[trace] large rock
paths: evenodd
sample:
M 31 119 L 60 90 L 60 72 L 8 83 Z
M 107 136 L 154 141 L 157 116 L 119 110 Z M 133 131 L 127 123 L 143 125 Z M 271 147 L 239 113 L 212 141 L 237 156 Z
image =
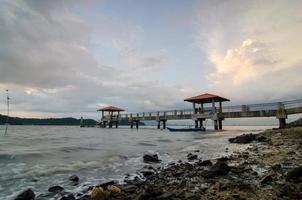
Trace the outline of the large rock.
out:
M 198 157 L 199 156 L 191 153 L 190 152 L 187 156 L 187 158 L 189 161 L 196 160 Z
M 229 142 L 233 143 L 246 144 L 251 142 L 256 139 L 256 134 L 245 134 L 232 138 L 229 139 Z
M 159 163 L 161 160 L 160 161 L 157 154 L 145 154 L 143 157 L 144 162 L 149 163 Z
M 59 193 L 64 190 L 64 188 L 60 186 L 53 186 L 49 188 L 48 191 L 54 193 Z
M 221 161 L 217 161 L 210 169 L 211 170 L 205 171 L 202 173 L 204 177 L 209 178 L 214 178 L 214 177 L 227 175 L 231 169 L 225 162 Z
M 289 171 L 286 176 L 286 181 L 293 182 L 301 182 L 302 180 L 302 166 L 298 166 L 300 167 L 297 167 Z
M 35 193 L 30 189 L 28 189 L 24 191 L 18 195 L 15 199 L 16 200 L 34 200 L 35 198 Z
M 73 175 L 69 177 L 69 180 L 73 182 L 79 182 L 79 177 L 77 175 Z

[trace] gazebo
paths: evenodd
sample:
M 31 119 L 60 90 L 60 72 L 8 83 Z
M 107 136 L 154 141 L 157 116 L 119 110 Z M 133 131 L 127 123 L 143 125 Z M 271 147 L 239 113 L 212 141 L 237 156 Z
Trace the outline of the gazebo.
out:
M 214 121 L 214 126 L 215 130 L 222 129 L 222 121 L 223 119 L 221 115 L 222 113 L 222 102 L 229 101 L 231 101 L 229 99 L 216 95 L 207 93 L 191 97 L 183 100 L 185 101 L 193 103 L 193 108 L 195 116 L 196 116 L 195 125 L 196 129 L 198 126 L 198 120 L 200 123 L 200 127 L 204 126 L 203 125 L 203 120 L 205 120 L 205 117 L 201 117 L 200 113 L 201 114 L 205 113 L 204 106 L 204 104 L 211 103 L 212 103 L 212 107 L 209 113 L 209 114 Z M 215 104 L 217 101 L 219 104 L 219 109 L 217 112 Z M 200 104 L 200 107 L 198 107 L 198 104 Z
M 124 109 L 112 106 L 108 106 L 103 108 L 97 110 L 97 111 L 101 111 L 102 113 L 102 126 L 105 127 L 106 127 L 106 123 L 108 122 L 109 124 L 109 128 L 112 128 L 112 123 L 115 123 L 116 125 L 116 129 L 118 126 L 118 118 L 120 114 L 120 112 L 124 111 Z M 105 117 L 106 111 L 108 115 L 106 115 L 110 117 L 109 118 Z M 117 114 L 116 118 L 114 118 L 114 113 L 118 113 Z

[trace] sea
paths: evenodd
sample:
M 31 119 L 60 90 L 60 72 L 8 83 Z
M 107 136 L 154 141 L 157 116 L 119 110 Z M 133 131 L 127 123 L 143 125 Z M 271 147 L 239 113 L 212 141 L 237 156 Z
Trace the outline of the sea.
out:
M 128 127 L 123 127 L 108 129 L 92 127 L 82 128 L 74 126 L 9 126 L 8 133 L 4 136 L 4 126 L 0 127 L 0 200 L 10 200 L 15 198 L 17 194 L 30 187 L 35 193 L 38 199 L 61 199 L 58 195 L 53 196 L 47 193 L 50 186 L 61 185 L 66 192 L 77 193 L 81 191 L 86 187 L 110 180 L 115 180 L 123 183 L 125 176 L 129 177 L 133 177 L 139 174 L 139 170 L 146 165 L 143 161 L 143 155 L 146 153 L 156 153 L 162 161 L 157 167 L 165 167 L 170 163 L 180 160 L 185 160 L 188 153 L 193 152 L 198 155 L 200 159 L 213 159 L 218 157 L 225 156 L 237 151 L 242 151 L 248 145 L 229 144 L 228 138 L 245 133 L 255 133 L 273 127 L 263 126 L 224 126 L 225 130 L 217 132 L 210 130 L 203 132 L 170 132 L 167 130 L 159 130 L 152 127 L 144 127 L 137 129 L 131 129 Z M 81 179 L 78 185 L 71 184 L 68 178 L 75 174 Z

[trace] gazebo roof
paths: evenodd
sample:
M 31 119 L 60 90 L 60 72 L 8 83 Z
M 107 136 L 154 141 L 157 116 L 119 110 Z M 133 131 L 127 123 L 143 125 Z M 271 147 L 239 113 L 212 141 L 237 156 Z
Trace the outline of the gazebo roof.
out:
M 194 103 L 211 103 L 214 99 L 214 102 L 217 102 L 230 101 L 230 100 L 223 97 L 222 97 L 215 95 L 207 93 L 203 94 L 196 96 L 185 99 L 183 100 L 186 101 Z
M 125 111 L 123 109 L 116 107 L 112 106 L 109 106 L 96 110 L 99 111 L 114 112 Z

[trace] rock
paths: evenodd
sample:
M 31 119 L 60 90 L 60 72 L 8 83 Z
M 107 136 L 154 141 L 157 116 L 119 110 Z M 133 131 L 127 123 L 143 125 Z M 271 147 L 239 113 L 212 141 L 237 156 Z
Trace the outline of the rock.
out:
M 35 193 L 30 189 L 28 189 L 24 191 L 18 195 L 15 199 L 16 200 L 34 200 L 35 198 Z
M 270 173 L 268 174 L 261 179 L 260 182 L 262 184 L 266 184 L 273 181 L 273 176 L 276 174 L 272 173 Z
M 229 142 L 233 143 L 246 144 L 251 142 L 256 139 L 256 134 L 245 134 L 232 138 L 229 139 Z
M 190 152 L 187 156 L 187 158 L 189 161 L 194 160 L 198 158 L 198 156 L 191 153 Z
M 208 178 L 213 178 L 217 176 L 223 176 L 228 174 L 231 169 L 230 168 L 226 163 L 222 161 L 219 161 L 214 164 L 216 165 L 213 165 L 209 171 L 205 171 L 201 174 L 205 177 Z
M 76 198 L 71 194 L 67 195 L 69 196 L 64 196 L 59 200 L 76 200 Z
M 257 135 L 256 140 L 259 142 L 270 142 L 271 140 L 271 139 L 266 137 L 262 135 Z
M 206 160 L 199 162 L 198 165 L 203 166 L 212 166 L 213 165 L 211 161 L 209 160 Z
M 144 170 L 139 172 L 142 173 L 144 177 L 146 177 L 150 176 L 154 174 L 154 171 L 150 170 Z
M 159 163 L 161 160 L 160 161 L 157 154 L 145 154 L 143 157 L 144 162 L 149 163 Z
M 106 198 L 107 195 L 106 194 L 103 188 L 101 187 L 95 187 L 92 191 L 91 195 L 91 199 L 96 200 L 100 200 Z
M 166 192 L 164 193 L 156 198 L 156 199 L 160 199 L 164 200 L 171 199 L 175 196 L 175 194 L 171 192 Z
M 98 187 L 102 187 L 100 188 L 108 189 L 106 188 L 110 185 L 113 185 L 117 183 L 114 181 L 107 181 L 102 183 L 101 183 L 96 186 Z
M 300 167 L 297 167 L 289 171 L 286 176 L 286 181 L 293 182 L 297 182 L 295 183 L 301 182 L 302 178 L 302 166 L 298 166 Z
M 64 188 L 60 186 L 53 186 L 49 188 L 48 191 L 54 193 L 58 193 L 64 190 Z
M 77 175 L 73 175 L 69 177 L 69 180 L 73 182 L 79 182 L 79 177 Z
M 121 193 L 121 189 L 116 186 L 112 185 L 111 185 L 107 187 L 107 189 L 110 193 L 110 195 L 116 195 Z

